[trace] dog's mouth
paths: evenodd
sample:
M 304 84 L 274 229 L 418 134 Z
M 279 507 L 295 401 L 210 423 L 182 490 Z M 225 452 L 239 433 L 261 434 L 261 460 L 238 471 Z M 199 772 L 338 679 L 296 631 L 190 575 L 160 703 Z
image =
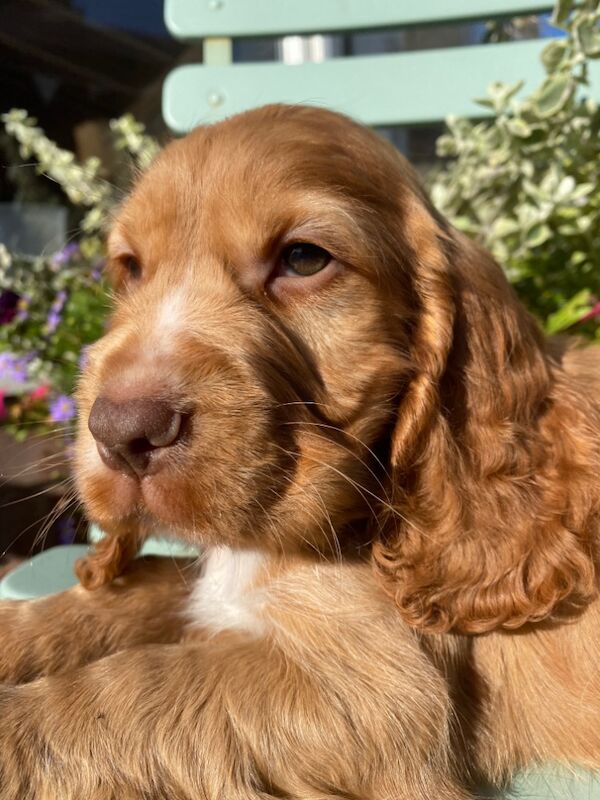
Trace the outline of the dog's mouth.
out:
M 205 529 L 213 511 L 214 503 L 199 492 L 193 491 L 193 487 L 175 467 L 169 468 L 163 465 L 147 468 L 141 476 L 127 466 L 117 469 L 108 466 L 95 456 L 97 465 L 92 476 L 78 475 L 80 494 L 87 508 L 88 516 L 102 528 L 109 531 L 116 525 L 128 520 L 132 522 L 143 521 L 146 528 L 166 530 L 183 533 Z
M 294 472 L 298 452 L 294 450 L 292 427 L 286 424 L 278 435 L 279 427 L 270 414 L 268 399 L 261 403 L 244 401 L 242 391 L 235 406 L 223 406 L 211 410 L 206 402 L 200 410 L 183 403 L 172 405 L 162 400 L 137 400 L 118 401 L 98 398 L 91 404 L 87 425 L 82 415 L 78 447 L 77 472 L 78 487 L 89 517 L 106 531 L 128 520 L 144 522 L 147 527 L 165 529 L 187 540 L 221 540 L 249 527 L 248 522 L 267 518 L 273 506 L 285 493 Z

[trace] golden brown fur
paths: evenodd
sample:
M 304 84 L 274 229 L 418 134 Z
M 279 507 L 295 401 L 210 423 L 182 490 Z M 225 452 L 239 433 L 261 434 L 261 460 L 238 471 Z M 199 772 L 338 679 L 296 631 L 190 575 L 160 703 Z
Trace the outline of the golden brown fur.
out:
M 597 571 L 600 560 L 600 360 L 596 351 L 544 340 L 491 258 L 438 217 L 406 162 L 376 135 L 338 115 L 304 107 L 263 108 L 198 131 L 166 148 L 119 211 L 110 239 L 110 269 L 118 295 L 110 330 L 94 348 L 79 391 L 78 483 L 88 514 L 110 534 L 98 554 L 80 567 L 81 587 L 43 601 L 0 605 L 0 798 L 4 800 L 97 798 L 244 800 L 465 800 L 474 797 L 476 781 L 499 783 L 521 766 L 553 759 L 600 767 L 600 612 Z M 86 424 L 99 394 L 119 403 L 145 396 L 168 403 L 186 418 L 184 434 L 167 452 L 161 469 L 140 479 L 105 467 Z M 221 606 L 195 594 L 211 566 L 131 559 L 144 537 L 163 527 L 225 559 L 225 571 L 256 563 L 247 584 L 234 580 Z M 308 279 L 280 271 L 282 248 L 293 242 L 311 242 L 333 254 L 331 264 Z M 131 258 L 142 267 L 139 278 L 127 271 Z

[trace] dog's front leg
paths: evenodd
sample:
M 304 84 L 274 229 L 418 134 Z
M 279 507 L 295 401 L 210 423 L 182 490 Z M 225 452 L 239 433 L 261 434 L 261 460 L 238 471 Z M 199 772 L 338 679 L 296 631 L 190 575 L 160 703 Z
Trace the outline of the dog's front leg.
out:
M 123 575 L 107 585 L 90 592 L 79 586 L 61 593 L 34 600 L 0 602 L 0 683 L 19 683 L 29 681 L 41 676 L 65 672 L 119 650 L 148 643 L 179 642 L 185 622 L 184 607 L 198 571 L 196 566 L 183 559 L 177 561 L 167 558 L 147 558 L 137 560 L 128 566 Z
M 169 763 L 175 776 L 178 772 L 180 759 L 190 755 L 189 749 L 179 752 L 177 741 L 186 725 L 182 700 L 175 689 L 188 687 L 198 669 L 198 659 L 193 651 L 177 645 L 150 645 L 107 657 L 65 675 L 56 675 L 19 686 L 0 686 L 0 799 L 5 800 L 92 800 L 187 798 L 163 766 Z M 183 739 L 193 738 L 193 732 L 188 730 Z
M 428 724 L 419 729 L 411 714 L 392 719 L 380 708 L 385 699 L 370 694 L 369 686 L 354 686 L 344 674 L 336 684 L 331 672 L 320 674 L 316 663 L 306 669 L 288 658 L 271 642 L 254 640 L 231 632 L 199 644 L 154 645 L 118 653 L 63 676 L 53 676 L 20 686 L 0 688 L 0 797 L 4 800 L 263 800 L 276 797 L 291 800 L 432 800 L 465 800 L 470 796 L 455 783 L 445 751 L 447 740 Z

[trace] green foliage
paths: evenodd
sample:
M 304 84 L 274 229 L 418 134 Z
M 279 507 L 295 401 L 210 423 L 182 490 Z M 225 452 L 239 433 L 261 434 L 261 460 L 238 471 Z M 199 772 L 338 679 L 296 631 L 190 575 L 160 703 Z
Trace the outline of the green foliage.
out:
M 542 59 L 547 74 L 544 82 L 525 98 L 519 96 L 522 85 L 493 84 L 480 104 L 492 113 L 491 119 L 475 122 L 454 118 L 448 119 L 448 132 L 438 140 L 438 154 L 449 161 L 432 176 L 431 190 L 434 203 L 462 230 L 481 241 L 501 263 L 523 300 L 552 333 L 568 329 L 587 318 L 576 330 L 600 338 L 599 317 L 589 314 L 600 296 L 600 111 L 597 102 L 588 96 L 588 71 L 590 59 L 600 58 L 600 0 L 585 0 L 580 5 L 571 0 L 558 0 L 552 22 L 565 30 L 564 38 L 552 40 L 543 51 Z
M 102 280 L 101 271 L 104 254 L 104 239 L 107 219 L 136 172 L 147 167 L 159 150 L 157 143 L 145 134 L 143 127 L 129 115 L 110 122 L 115 150 L 121 155 L 119 172 L 120 186 L 104 180 L 102 163 L 94 158 L 79 164 L 72 152 L 57 147 L 24 111 L 14 110 L 2 116 L 6 131 L 18 144 L 20 156 L 27 161 L 35 159 L 37 172 L 59 184 L 71 208 L 80 219 L 77 238 L 57 253 L 35 257 L 11 252 L 0 242 L 0 378 L 18 387 L 17 397 L 5 398 L 0 390 L 0 422 L 19 439 L 60 422 L 70 422 L 75 412 L 70 399 L 87 346 L 101 336 L 109 305 L 107 289 Z

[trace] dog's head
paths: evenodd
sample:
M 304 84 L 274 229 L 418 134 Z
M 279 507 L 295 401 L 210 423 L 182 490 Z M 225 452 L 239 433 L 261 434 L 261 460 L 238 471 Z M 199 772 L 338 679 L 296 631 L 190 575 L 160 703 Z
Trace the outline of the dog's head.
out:
M 79 390 L 78 483 L 90 517 L 109 530 L 131 519 L 166 528 L 191 541 L 327 556 L 372 551 L 376 567 L 410 622 L 435 628 L 479 629 L 534 618 L 554 606 L 557 579 L 568 595 L 589 579 L 589 564 L 577 548 L 543 566 L 543 554 L 564 540 L 563 524 L 552 518 L 553 537 L 534 553 L 532 515 L 549 495 L 521 484 L 548 457 L 551 435 L 543 426 L 552 385 L 549 362 L 535 324 L 518 305 L 497 265 L 436 215 L 411 168 L 394 149 L 370 131 L 337 114 L 305 107 L 271 106 L 198 130 L 166 147 L 120 209 L 109 239 L 109 271 L 117 294 L 109 332 L 93 347 Z

